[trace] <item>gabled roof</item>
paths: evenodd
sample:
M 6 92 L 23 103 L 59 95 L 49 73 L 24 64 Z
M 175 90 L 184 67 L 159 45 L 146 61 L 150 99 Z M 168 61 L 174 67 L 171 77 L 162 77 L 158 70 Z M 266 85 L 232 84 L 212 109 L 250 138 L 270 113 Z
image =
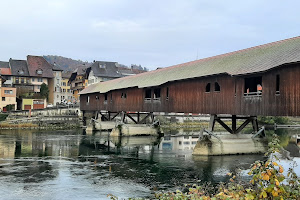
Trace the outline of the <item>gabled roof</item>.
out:
M 84 65 L 81 65 L 79 66 L 75 69 L 73 73 L 76 73 L 78 75 L 85 75 L 87 71 L 88 66 Z
M 118 66 L 117 62 L 113 62 L 99 61 L 95 61 L 90 67 L 94 74 L 94 76 L 99 77 L 103 77 L 118 78 L 123 76 L 118 72 L 117 64 Z
M 119 72 L 122 76 L 135 75 L 137 74 L 146 72 L 146 71 L 138 69 L 130 68 L 122 67 L 118 67 L 118 70 Z
M 9 62 L 0 61 L 0 68 L 9 68 Z
M 220 55 L 193 61 L 169 67 L 147 72 L 140 74 L 112 80 L 91 85 L 84 89 L 80 94 L 99 92 L 104 93 L 113 90 L 125 88 L 136 87 L 140 88 L 156 86 L 172 81 L 208 76 L 222 74 L 227 74 L 233 76 L 250 74 L 264 72 L 273 68 L 289 63 L 300 62 L 300 37 L 291 38 L 246 49 Z
M 0 75 L 11 75 L 11 70 L 9 66 L 9 62 L 6 62 L 0 61 Z
M 9 65 L 11 69 L 11 74 L 14 76 L 28 76 L 26 77 L 30 76 L 29 74 L 26 60 L 14 60 L 10 58 L 9 63 Z
M 11 70 L 10 68 L 0 68 L 0 75 L 12 75 Z
M 39 56 L 34 56 L 28 55 L 27 58 L 28 68 L 30 76 L 35 77 L 51 78 L 55 77 L 53 75 L 52 69 L 52 65 L 47 62 L 44 58 L 45 57 Z
M 69 79 L 71 76 L 72 72 L 63 72 L 62 74 L 62 78 Z
M 55 71 L 63 71 L 63 70 L 59 65 L 54 62 L 53 66 L 51 63 L 52 67 L 52 70 Z
M 69 81 L 71 81 L 71 82 L 76 79 L 77 76 L 84 76 L 84 78 L 87 78 L 89 74 L 90 70 L 90 67 L 89 67 L 85 65 L 81 65 L 77 67 L 71 75 Z

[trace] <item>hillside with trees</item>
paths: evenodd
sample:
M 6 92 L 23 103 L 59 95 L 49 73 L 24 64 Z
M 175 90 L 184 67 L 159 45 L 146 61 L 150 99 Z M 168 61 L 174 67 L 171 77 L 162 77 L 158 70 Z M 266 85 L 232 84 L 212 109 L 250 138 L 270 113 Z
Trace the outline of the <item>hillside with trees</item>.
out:
M 87 66 L 89 66 L 93 63 L 80 60 L 75 60 L 70 58 L 62 57 L 64 56 L 50 55 L 45 55 L 43 56 L 50 64 L 54 64 L 54 62 L 58 65 L 65 71 L 69 71 L 73 72 L 79 66 L 84 64 Z M 140 65 L 133 64 L 129 67 L 123 64 L 118 63 L 120 67 L 128 68 L 133 67 L 131 68 L 136 69 L 148 71 L 149 70 L 145 67 L 143 67 Z
M 54 62 L 60 66 L 64 71 L 73 71 L 79 66 L 84 64 L 88 66 L 92 64 L 93 63 L 86 62 L 79 60 L 75 60 L 73 59 L 60 56 L 52 55 L 45 55 L 47 56 L 43 56 L 50 64 L 54 64 Z

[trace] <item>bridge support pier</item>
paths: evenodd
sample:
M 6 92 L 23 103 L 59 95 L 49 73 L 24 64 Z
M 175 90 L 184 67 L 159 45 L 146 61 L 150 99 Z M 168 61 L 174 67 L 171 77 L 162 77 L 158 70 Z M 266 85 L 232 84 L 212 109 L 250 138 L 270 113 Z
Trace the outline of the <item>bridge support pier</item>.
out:
M 88 128 L 92 130 L 112 130 L 111 135 L 114 136 L 124 136 L 147 135 L 157 135 L 161 134 L 161 129 L 160 131 L 159 123 L 155 123 L 154 118 L 154 112 L 128 112 L 122 111 L 118 112 L 102 111 L 96 111 L 90 114 L 92 116 L 90 125 Z
M 215 127 L 215 123 L 217 122 L 228 132 L 232 134 L 237 134 L 241 132 L 249 123 L 252 123 L 252 128 L 254 133 L 256 133 L 257 132 L 259 128 L 258 127 L 257 117 L 255 116 L 240 116 L 234 115 L 230 116 L 226 115 L 211 115 L 209 126 L 209 131 L 213 132 Z M 227 119 L 231 120 L 231 127 L 228 126 L 223 120 L 223 119 Z M 245 120 L 238 128 L 237 126 L 237 120 Z
M 209 130 L 203 130 L 207 133 L 206 135 L 202 134 L 194 148 L 193 155 L 219 155 L 242 154 L 249 154 L 262 153 L 266 151 L 267 147 L 267 143 L 264 137 L 263 127 L 260 131 L 258 128 L 257 117 L 255 116 L 241 116 L 231 115 L 233 116 L 212 115 L 210 119 Z M 220 124 L 227 132 L 227 134 L 216 134 L 214 131 L 216 122 Z M 251 122 L 254 134 L 241 134 L 242 130 Z M 237 124 L 237 120 L 245 120 L 238 128 Z M 223 119 L 231 120 L 231 126 L 225 123 Z

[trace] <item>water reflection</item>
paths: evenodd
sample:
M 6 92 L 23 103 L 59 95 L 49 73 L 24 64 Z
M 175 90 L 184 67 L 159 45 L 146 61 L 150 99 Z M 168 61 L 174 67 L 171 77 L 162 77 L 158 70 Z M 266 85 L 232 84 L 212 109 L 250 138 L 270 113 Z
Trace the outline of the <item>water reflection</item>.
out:
M 176 133 L 171 133 L 162 138 L 152 137 L 111 137 L 105 132 L 96 132 L 92 134 L 84 134 L 80 131 L 30 131 L 21 130 L 17 131 L 1 131 L 0 136 L 0 195 L 6 199 L 14 199 L 22 197 L 22 199 L 33 199 L 35 193 L 43 194 L 38 198 L 62 199 L 71 197 L 75 199 L 92 198 L 105 198 L 109 192 L 125 198 L 135 196 L 146 197 L 151 195 L 155 190 L 174 189 L 186 183 L 194 183 L 200 180 L 215 183 L 222 181 L 228 181 L 227 172 L 233 172 L 238 168 L 247 169 L 256 160 L 266 159 L 261 155 L 233 156 L 214 156 L 210 157 L 192 156 L 191 154 L 198 138 L 198 132 L 187 133 L 180 130 Z M 288 142 L 292 134 L 299 134 L 299 130 L 276 130 L 283 144 L 293 152 L 292 156 L 299 156 L 299 148 L 295 142 Z M 14 190 L 20 191 L 22 187 L 22 192 L 8 195 L 5 191 Z M 56 192 L 54 197 L 49 190 Z M 28 192 L 33 196 L 24 194 Z

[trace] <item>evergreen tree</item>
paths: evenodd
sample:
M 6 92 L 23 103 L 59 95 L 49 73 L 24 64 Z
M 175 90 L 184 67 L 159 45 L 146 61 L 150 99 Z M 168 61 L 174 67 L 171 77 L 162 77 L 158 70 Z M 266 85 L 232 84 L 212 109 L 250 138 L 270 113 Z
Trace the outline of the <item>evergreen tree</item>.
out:
M 40 90 L 40 94 L 42 98 L 46 98 L 48 101 L 49 94 L 49 90 L 48 86 L 44 83 L 42 83 Z

